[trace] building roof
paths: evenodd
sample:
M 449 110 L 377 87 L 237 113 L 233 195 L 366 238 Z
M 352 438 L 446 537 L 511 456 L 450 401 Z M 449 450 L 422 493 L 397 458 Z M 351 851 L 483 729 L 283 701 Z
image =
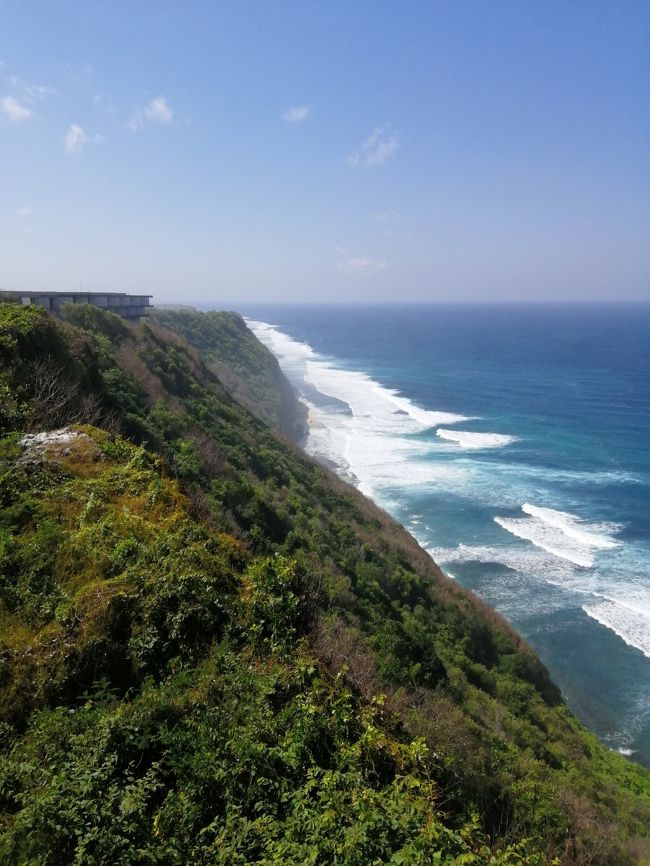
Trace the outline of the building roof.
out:
M 109 296 L 142 297 L 150 298 L 154 295 L 137 293 L 117 292 L 94 292 L 82 291 L 78 292 L 68 291 L 32 291 L 10 290 L 3 290 L 1 294 L 10 294 L 24 297 L 47 296 L 51 297 L 55 296 L 78 297 Z

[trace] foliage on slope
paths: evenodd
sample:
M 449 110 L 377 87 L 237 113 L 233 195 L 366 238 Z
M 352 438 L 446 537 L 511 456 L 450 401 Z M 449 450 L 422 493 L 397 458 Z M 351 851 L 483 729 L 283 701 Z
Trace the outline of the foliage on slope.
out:
M 6 734 L 28 716 L 28 704 L 42 708 L 30 715 L 25 734 L 0 761 L 0 792 L 3 814 L 2 862 L 50 864 L 119 862 L 218 863 L 394 862 L 427 863 L 437 854 L 443 863 L 480 863 L 490 852 L 472 817 L 456 826 L 446 826 L 436 807 L 439 791 L 427 768 L 427 748 L 421 739 L 410 740 L 386 718 L 380 701 L 365 705 L 339 677 L 328 676 L 303 642 L 304 604 L 294 563 L 283 557 L 253 557 L 234 537 L 210 532 L 190 514 L 189 503 L 149 453 L 90 427 L 68 433 L 61 444 L 21 447 L 15 435 L 3 441 L 3 499 L 2 574 L 4 671 L 1 685 Z M 522 862 L 514 848 L 494 862 Z
M 160 310 L 152 307 L 151 317 L 186 338 L 189 343 L 198 350 L 211 368 L 239 402 L 267 423 L 284 433 L 295 441 L 300 440 L 303 434 L 305 421 L 303 408 L 282 372 L 276 359 L 266 347 L 256 339 L 241 316 L 234 312 L 211 311 L 204 313 L 193 310 Z
M 1 543 L 3 665 L 0 682 L 7 745 L 0 784 L 8 862 L 94 862 L 393 863 L 444 862 L 489 862 L 488 846 L 500 862 L 607 863 L 640 863 L 650 817 L 649 774 L 606 750 L 568 714 L 541 663 L 501 620 L 448 581 L 410 537 L 370 503 L 291 447 L 233 400 L 195 351 L 181 338 L 154 324 L 128 325 L 94 310 L 79 331 L 29 309 L 4 315 L 0 307 L 0 374 L 10 390 L 21 384 L 20 413 L 12 400 L 0 404 L 4 431 L 38 425 L 45 412 L 26 372 L 43 358 L 43 331 L 58 341 L 59 384 L 76 389 L 75 414 L 94 395 L 93 413 L 111 433 L 91 430 L 62 453 L 28 460 L 12 435 L 3 444 Z M 149 449 L 131 447 L 115 436 L 117 430 Z

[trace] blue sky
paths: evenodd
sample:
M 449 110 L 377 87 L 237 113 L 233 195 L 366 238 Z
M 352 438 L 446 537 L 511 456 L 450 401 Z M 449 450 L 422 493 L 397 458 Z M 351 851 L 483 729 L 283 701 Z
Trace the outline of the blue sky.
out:
M 646 2 L 525 2 L 384 2 L 329 0 L 325 2 L 89 2 L 0 0 L 0 288 L 148 291 L 159 301 L 388 301 L 650 299 L 650 4 Z

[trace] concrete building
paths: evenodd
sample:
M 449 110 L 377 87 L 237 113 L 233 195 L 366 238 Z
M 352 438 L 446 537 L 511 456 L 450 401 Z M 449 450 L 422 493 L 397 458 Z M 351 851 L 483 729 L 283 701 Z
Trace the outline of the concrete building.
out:
M 30 292 L 10 291 L 1 293 L 1 299 L 8 300 L 25 305 L 33 304 L 41 306 L 57 317 L 63 305 L 71 303 L 87 303 L 107 310 L 128 319 L 139 319 L 150 305 L 151 295 L 131 295 L 123 292 L 109 293 L 55 292 Z

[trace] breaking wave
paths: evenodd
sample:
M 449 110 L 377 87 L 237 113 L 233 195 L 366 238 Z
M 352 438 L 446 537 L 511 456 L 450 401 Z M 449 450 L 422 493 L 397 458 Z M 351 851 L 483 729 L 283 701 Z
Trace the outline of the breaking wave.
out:
M 520 518 L 494 517 L 495 522 L 504 529 L 519 538 L 529 541 L 536 546 L 552 554 L 584 568 L 591 568 L 595 563 L 595 551 L 616 548 L 620 543 L 609 534 L 620 530 L 620 526 L 613 524 L 589 524 L 575 515 L 565 512 L 524 503 L 521 509 L 528 517 Z
M 456 442 L 461 448 L 470 450 L 490 448 L 502 448 L 516 441 L 518 437 L 504 434 L 458 431 L 439 428 L 436 432 L 437 436 L 446 440 Z

